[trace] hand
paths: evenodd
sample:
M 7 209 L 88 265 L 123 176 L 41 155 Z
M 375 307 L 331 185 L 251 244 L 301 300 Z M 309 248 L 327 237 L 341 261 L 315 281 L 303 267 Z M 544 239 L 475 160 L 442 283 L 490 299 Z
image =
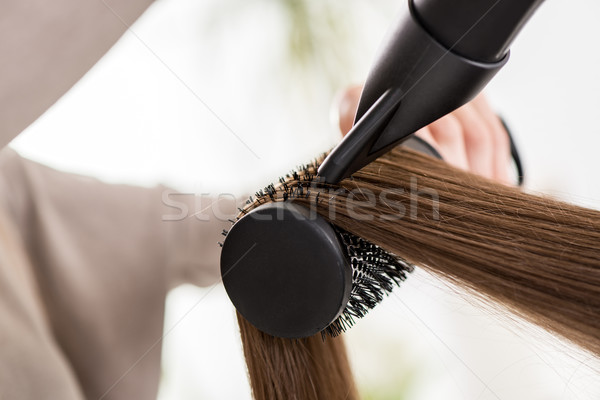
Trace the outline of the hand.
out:
M 494 112 L 483 95 L 479 96 L 467 104 L 416 132 L 418 136 L 425 140 L 437 150 L 446 162 L 454 166 L 506 184 L 512 184 L 509 174 L 510 166 L 510 144 L 508 136 L 499 118 Z M 344 135 L 351 129 L 363 86 L 353 86 L 346 90 L 339 101 L 339 128 Z

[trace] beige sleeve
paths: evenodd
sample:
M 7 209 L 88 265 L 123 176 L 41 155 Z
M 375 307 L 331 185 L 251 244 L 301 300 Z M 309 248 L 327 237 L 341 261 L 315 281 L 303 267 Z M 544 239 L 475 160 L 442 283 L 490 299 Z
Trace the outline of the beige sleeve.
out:
M 43 113 L 81 78 L 109 49 L 135 20 L 139 17 L 153 1 L 151 0 L 3 0 L 0 4 L 0 148 L 3 147 Z
M 131 367 L 135 365 L 111 392 L 111 398 L 151 398 L 155 397 L 159 374 L 160 349 L 165 295 L 168 288 L 185 281 L 208 286 L 219 278 L 218 264 L 220 232 L 229 225 L 226 215 L 215 215 L 215 207 L 209 207 L 194 196 L 176 194 L 162 187 L 150 189 L 121 185 L 110 185 L 91 178 L 60 172 L 24 159 L 8 148 L 0 152 L 0 206 L 15 227 L 29 260 L 45 314 L 56 342 L 75 372 L 87 398 L 98 398 Z M 233 210 L 233 200 L 223 199 L 217 213 Z

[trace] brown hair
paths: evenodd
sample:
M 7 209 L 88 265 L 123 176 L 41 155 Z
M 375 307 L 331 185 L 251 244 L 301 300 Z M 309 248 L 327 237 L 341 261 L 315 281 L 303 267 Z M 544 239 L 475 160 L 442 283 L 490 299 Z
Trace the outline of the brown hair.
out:
M 358 399 L 342 337 L 322 339 L 321 334 L 303 339 L 287 339 L 274 337 L 257 330 L 238 313 L 238 320 L 240 328 L 243 348 L 254 398 L 258 400 L 286 399 L 309 400 L 329 399 L 334 400 L 353 400 Z
M 461 287 L 480 298 L 502 306 L 521 317 L 600 356 L 600 212 L 557 201 L 548 197 L 530 194 L 451 167 L 445 163 L 407 149 L 398 148 L 364 168 L 335 187 L 313 186 L 292 200 L 309 207 L 315 207 L 318 213 L 339 227 L 360 236 Z M 326 381 L 317 370 L 307 371 L 321 366 L 296 360 L 301 352 L 310 352 L 300 356 L 328 364 L 326 374 L 337 369 L 328 363 L 345 365 L 337 370 L 349 375 L 343 350 L 334 340 L 327 340 L 319 346 L 301 346 L 292 341 L 272 338 L 259 332 L 247 323 L 241 323 L 243 342 L 255 399 L 320 398 L 346 398 L 340 393 L 353 386 L 348 377 L 340 378 L 348 386 L 342 386 L 337 376 L 329 387 L 314 385 L 315 375 Z M 316 171 L 314 165 L 285 181 L 288 187 L 308 186 L 307 179 Z M 292 386 L 299 392 L 279 392 L 292 374 L 296 380 Z M 279 195 L 262 201 L 281 201 L 284 197 Z M 313 389 L 318 392 L 311 397 L 304 396 Z M 255 208 L 259 203 L 254 202 L 248 208 Z M 270 393 L 263 389 L 272 385 Z M 280 368 L 287 369 L 282 376 Z

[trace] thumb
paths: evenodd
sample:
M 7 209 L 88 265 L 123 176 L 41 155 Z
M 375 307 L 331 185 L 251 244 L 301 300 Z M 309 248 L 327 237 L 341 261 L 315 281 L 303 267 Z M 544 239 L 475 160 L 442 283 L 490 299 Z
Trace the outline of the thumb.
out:
M 343 136 L 346 135 L 353 125 L 355 116 L 363 86 L 364 85 L 354 85 L 346 89 L 341 96 L 338 102 L 338 120 L 339 128 Z

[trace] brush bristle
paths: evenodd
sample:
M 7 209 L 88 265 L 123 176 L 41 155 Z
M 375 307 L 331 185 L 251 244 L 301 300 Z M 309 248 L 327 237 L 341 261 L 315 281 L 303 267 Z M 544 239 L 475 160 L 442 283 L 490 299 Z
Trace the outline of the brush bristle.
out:
M 352 287 L 349 302 L 339 317 L 321 332 L 324 338 L 328 335 L 334 337 L 344 332 L 354 325 L 356 319 L 364 316 L 398 285 L 407 278 L 407 274 L 413 271 L 415 267 L 405 260 L 360 237 L 333 225 L 347 256 L 352 268 Z M 314 180 L 323 157 L 311 163 L 299 166 L 284 177 L 280 177 L 278 185 L 271 184 L 256 192 L 254 198 L 250 196 L 243 209 L 239 208 L 240 213 L 235 221 L 259 205 L 276 201 L 287 201 L 300 198 L 309 199 L 318 204 L 321 191 L 328 186 Z
M 372 309 L 383 300 L 384 296 L 392 292 L 395 286 L 399 286 L 402 281 L 406 280 L 408 274 L 414 270 L 414 266 L 403 259 L 384 250 L 380 247 L 358 236 L 334 226 L 344 246 L 352 268 L 352 287 L 349 302 L 341 315 L 321 333 L 335 337 L 355 324 L 355 318 L 362 318 Z

